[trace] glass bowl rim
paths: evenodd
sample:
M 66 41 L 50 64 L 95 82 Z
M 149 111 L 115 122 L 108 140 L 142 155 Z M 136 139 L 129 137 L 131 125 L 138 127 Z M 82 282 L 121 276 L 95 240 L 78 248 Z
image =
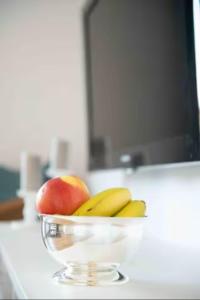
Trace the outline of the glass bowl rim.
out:
M 65 215 L 53 214 L 49 214 L 39 213 L 38 215 L 43 221 L 43 218 L 49 218 L 56 219 L 69 220 L 77 222 L 81 222 L 94 223 L 95 221 L 95 224 L 102 223 L 115 224 L 113 223 L 127 224 L 131 224 L 135 223 L 135 224 L 143 222 L 147 220 L 148 218 L 147 216 L 141 217 L 112 217 L 92 216 L 81 216 Z

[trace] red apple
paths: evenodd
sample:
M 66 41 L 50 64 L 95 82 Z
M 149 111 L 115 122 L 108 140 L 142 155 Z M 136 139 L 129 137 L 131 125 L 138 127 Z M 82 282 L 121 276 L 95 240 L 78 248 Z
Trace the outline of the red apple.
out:
M 49 214 L 53 214 L 70 215 L 80 207 L 83 203 L 89 199 L 90 195 L 87 187 L 83 181 L 79 177 L 75 176 L 63 176 L 55 178 L 49 180 L 45 183 L 43 185 L 38 192 L 36 202 L 36 208 L 39 213 Z

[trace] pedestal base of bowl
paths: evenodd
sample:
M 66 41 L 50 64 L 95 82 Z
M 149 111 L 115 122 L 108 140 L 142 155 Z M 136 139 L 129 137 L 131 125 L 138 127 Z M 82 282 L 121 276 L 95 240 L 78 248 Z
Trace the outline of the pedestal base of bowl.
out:
M 117 265 L 111 264 L 101 264 L 93 262 L 89 262 L 88 264 L 83 264 L 71 263 L 67 264 L 65 268 L 57 272 L 53 276 L 53 280 L 57 283 L 74 285 L 89 286 L 95 286 L 116 285 L 120 285 L 126 283 L 129 278 L 120 273 L 117 269 Z

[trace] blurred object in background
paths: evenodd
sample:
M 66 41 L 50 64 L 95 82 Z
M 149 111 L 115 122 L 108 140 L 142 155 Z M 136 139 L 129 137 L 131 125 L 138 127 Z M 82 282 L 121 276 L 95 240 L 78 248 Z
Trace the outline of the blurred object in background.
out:
M 19 187 L 19 172 L 4 167 L 0 167 L 0 221 L 21 219 L 22 217 L 23 203 L 23 199 L 16 197 L 16 192 Z
M 24 203 L 23 210 L 22 215 L 23 213 L 23 220 L 24 218 L 22 225 L 32 224 L 36 221 L 35 198 L 38 190 L 41 186 L 43 182 L 42 170 L 42 166 L 40 156 L 26 152 L 22 152 L 20 158 L 20 188 L 17 192 L 18 196 L 23 198 Z
M 33 191 L 29 192 L 25 192 L 23 196 L 23 203 L 22 218 L 23 218 L 22 222 L 13 222 L 12 225 L 13 228 L 17 228 L 29 225 L 33 225 L 37 220 L 38 219 L 37 216 L 36 207 L 35 205 L 36 201 L 37 191 Z
M 24 202 L 22 198 L 14 197 L 16 198 L 11 198 L 6 200 L 8 201 L 0 202 L 0 221 L 4 221 L 19 220 L 23 218 L 23 212 Z
M 90 153 L 90 169 L 92 170 L 98 167 L 99 169 L 104 168 L 108 168 L 108 169 L 112 167 L 113 156 L 112 145 L 112 141 L 110 137 L 111 136 L 103 136 L 99 137 L 96 137 L 91 140 L 91 143 L 90 148 L 91 146 Z
M 70 143 L 67 141 L 63 139 L 56 137 L 54 137 L 51 141 L 49 159 L 49 168 L 47 171 L 47 176 L 50 177 L 54 177 L 64 175 L 71 174 L 71 171 L 69 169 L 69 153 Z
M 42 183 L 42 169 L 40 157 L 38 155 L 27 153 L 29 152 L 23 152 L 21 153 L 20 162 L 20 192 L 24 193 L 32 191 L 37 191 L 40 187 Z
M 54 138 L 53 138 L 51 142 L 50 153 L 50 168 L 53 169 L 67 169 L 68 167 L 68 159 L 69 147 L 69 143 L 66 141 L 56 137 Z
M 19 176 L 19 172 L 15 170 L 14 170 L 1 166 L 0 169 L 0 202 L 5 201 L 8 199 L 16 197 L 16 191 L 19 187 L 19 180 L 20 182 Z

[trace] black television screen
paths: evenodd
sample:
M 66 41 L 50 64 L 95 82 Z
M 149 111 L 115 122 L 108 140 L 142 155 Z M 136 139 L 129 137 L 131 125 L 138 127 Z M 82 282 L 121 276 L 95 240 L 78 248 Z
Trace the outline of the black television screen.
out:
M 85 28 L 88 105 L 90 154 L 90 169 L 114 168 L 124 166 L 134 167 L 199 160 L 199 134 L 198 107 L 196 81 L 193 17 L 193 1 L 189 0 L 98 0 L 91 3 L 85 14 L 84 23 Z

